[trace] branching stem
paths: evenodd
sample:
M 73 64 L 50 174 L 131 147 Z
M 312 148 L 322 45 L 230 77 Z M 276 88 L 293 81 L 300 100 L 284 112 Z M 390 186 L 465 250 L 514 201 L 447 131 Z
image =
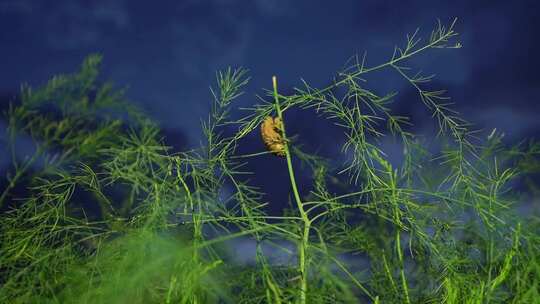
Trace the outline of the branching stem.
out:
M 306 262 L 307 258 L 306 254 L 309 243 L 309 237 L 311 225 L 311 221 L 304 209 L 297 186 L 289 148 L 285 130 L 285 125 L 283 124 L 282 134 L 285 144 L 285 150 L 288 170 L 291 184 L 295 200 L 303 222 L 303 229 L 300 241 L 298 245 L 298 263 L 300 274 L 300 294 L 297 302 L 301 304 L 306 304 L 307 286 L 307 281 Z M 277 83 L 276 76 L 272 77 L 275 104 L 277 113 L 282 122 L 284 123 L 283 116 L 279 102 L 279 98 L 277 90 Z

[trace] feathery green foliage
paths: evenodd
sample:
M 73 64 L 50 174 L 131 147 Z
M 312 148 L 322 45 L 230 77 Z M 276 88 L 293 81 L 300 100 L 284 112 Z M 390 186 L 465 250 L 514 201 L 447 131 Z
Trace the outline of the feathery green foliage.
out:
M 159 127 L 131 104 L 110 83 L 98 84 L 99 55 L 88 56 L 78 73 L 55 77 L 37 91 L 23 86 L 20 103 L 11 105 L 5 115 L 12 162 L 0 200 L 2 211 L 0 225 L 0 303 L 536 303 L 540 297 L 540 223 L 537 204 L 538 187 L 533 180 L 539 169 L 540 144 L 532 142 L 509 147 L 495 130 L 485 139 L 456 113 L 443 90 L 429 88 L 433 77 L 414 72 L 407 59 L 440 49 L 460 48 L 454 22 L 445 28 L 440 22 L 427 40 L 420 39 L 417 31 L 407 37 L 405 47 L 396 47 L 389 61 L 370 67 L 366 55 L 354 59 L 329 86 L 318 90 L 304 81 L 290 96 L 281 94 L 275 77 L 272 88 L 258 103 L 238 114 L 233 105 L 250 80 L 245 69 L 229 69 L 217 73 L 217 85 L 212 90 L 212 111 L 202 125 L 206 142 L 201 148 L 173 153 L 164 143 Z M 245 166 L 268 157 L 270 152 L 237 153 L 237 146 L 269 115 L 280 117 L 284 123 L 285 158 L 281 162 L 290 179 L 292 204 L 279 215 L 269 215 L 263 193 L 250 180 Z M 378 93 L 369 89 L 367 76 L 372 72 L 386 69 L 394 71 L 418 92 L 418 98 L 436 121 L 440 150 L 427 149 L 422 137 L 413 133 L 412 120 L 392 113 L 392 102 L 398 92 Z M 344 141 L 324 144 L 339 145 L 347 161 L 343 166 L 301 148 L 302 136 L 291 137 L 286 118 L 290 109 L 316 112 L 322 122 L 329 121 L 344 129 Z M 403 161 L 392 164 L 381 147 L 382 136 L 392 136 L 403 148 Z M 253 263 L 238 262 L 232 249 L 242 240 L 254 242 Z M 298 168 L 305 163 L 312 174 L 312 186 L 297 183 Z M 33 143 L 28 156 L 21 158 L 20 144 L 24 139 Z M 274 255 L 289 257 L 286 263 L 275 262 Z M 519 213 L 520 207 L 529 210 L 525 215 Z

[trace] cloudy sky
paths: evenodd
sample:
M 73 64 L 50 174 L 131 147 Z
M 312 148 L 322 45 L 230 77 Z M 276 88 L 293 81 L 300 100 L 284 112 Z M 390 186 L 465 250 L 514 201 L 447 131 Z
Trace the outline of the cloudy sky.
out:
M 163 1 L 158 5 L 148 5 L 146 1 L 70 1 L 0 0 L 0 96 L 14 95 L 23 81 L 37 86 L 54 74 L 74 71 L 87 54 L 98 52 L 104 55 L 103 76 L 121 86 L 129 86 L 128 97 L 143 107 L 167 128 L 178 129 L 190 144 L 197 144 L 199 121 L 208 112 L 210 96 L 208 88 L 213 82 L 215 71 L 228 66 L 244 66 L 251 71 L 252 81 L 247 92 L 251 97 L 269 84 L 271 75 L 277 74 L 282 87 L 294 87 L 302 77 L 316 86 L 325 85 L 350 56 L 367 50 L 369 62 L 376 65 L 390 56 L 394 45 L 403 43 L 404 35 L 420 27 L 421 33 L 428 34 L 439 17 L 444 23 L 458 16 L 457 29 L 464 47 L 459 50 L 427 53 L 413 63 L 427 72 L 436 72 L 442 87 L 447 88 L 460 110 L 477 123 L 487 127 L 498 126 L 509 134 L 517 136 L 530 135 L 531 130 L 539 127 L 536 113 L 540 88 L 536 68 L 540 67 L 539 50 L 540 21 L 534 16 L 540 6 L 534 1 L 395 1 L 296 1 L 260 0 L 256 1 L 222 0 Z M 393 81 L 388 84 L 373 84 L 407 94 L 407 83 Z M 406 100 L 397 97 L 404 107 L 422 107 L 410 93 Z
M 540 129 L 540 78 L 537 73 L 540 66 L 540 22 L 537 16 L 540 6 L 537 1 L 485 1 L 481 0 L 421 1 L 344 0 L 340 1 L 236 0 L 207 0 L 163 1 L 150 5 L 145 1 L 112 0 L 104 1 L 74 1 L 0 0 L 0 102 L 4 105 L 17 94 L 22 82 L 35 86 L 43 83 L 54 74 L 74 72 L 87 54 L 99 52 L 104 56 L 102 78 L 113 81 L 120 87 L 129 86 L 127 97 L 155 118 L 173 137 L 167 141 L 181 148 L 197 146 L 200 141 L 200 120 L 208 114 L 211 97 L 209 90 L 215 79 L 215 72 L 228 66 L 249 68 L 252 79 L 240 104 L 247 105 L 255 101 L 254 95 L 271 86 L 271 75 L 277 75 L 282 89 L 288 92 L 304 78 L 313 86 L 325 87 L 350 56 L 368 51 L 368 65 L 380 64 L 390 57 L 395 44 L 403 44 L 405 35 L 420 27 L 420 34 L 426 37 L 439 19 L 445 24 L 458 17 L 456 29 L 460 34 L 461 49 L 428 52 L 410 62 L 413 66 L 428 73 L 437 73 L 437 87 L 447 89 L 458 110 L 470 121 L 487 132 L 496 127 L 511 141 L 537 136 Z M 419 131 L 428 126 L 424 118 L 429 117 L 413 88 L 390 72 L 370 79 L 369 86 L 381 95 L 393 91 L 399 91 L 393 106 L 399 111 L 411 114 Z M 289 126 L 299 133 L 307 132 L 326 147 L 338 147 L 331 143 L 332 134 L 316 123 L 307 124 L 297 119 Z M 253 141 L 253 152 L 262 150 L 262 143 Z M 287 177 L 285 170 L 277 175 Z

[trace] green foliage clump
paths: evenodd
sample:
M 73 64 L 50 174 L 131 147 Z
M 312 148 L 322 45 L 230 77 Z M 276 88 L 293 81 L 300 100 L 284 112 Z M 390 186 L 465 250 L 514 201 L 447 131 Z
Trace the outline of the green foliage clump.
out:
M 439 24 L 424 43 L 415 31 L 387 62 L 369 67 L 366 56 L 356 58 L 327 88 L 317 89 L 305 82 L 290 95 L 279 94 L 276 77 L 271 91 L 237 118 L 231 108 L 249 81 L 246 69 L 228 69 L 217 74 L 217 87 L 212 90 L 212 111 L 202 126 L 207 144 L 198 149 L 173 153 L 164 143 L 159 127 L 131 104 L 109 83 L 100 85 L 97 79 L 101 57 L 94 55 L 87 58 L 77 74 L 55 77 L 37 91 L 23 86 L 20 103 L 11 105 L 5 114 L 12 164 L 0 200 L 0 303 L 438 303 L 535 303 L 540 296 L 540 223 L 537 209 L 527 203 L 539 192 L 533 177 L 538 171 L 540 146 L 534 142 L 507 147 L 499 133 L 493 132 L 484 140 L 453 110 L 444 91 L 428 88 L 432 77 L 412 72 L 407 59 L 430 50 L 460 48 L 453 22 L 448 28 Z M 238 154 L 237 149 L 268 115 L 282 118 L 285 156 L 281 161 L 290 178 L 291 204 L 281 215 L 269 215 L 260 189 L 250 181 L 245 166 L 268 156 L 269 151 Z M 393 114 L 390 106 L 396 93 L 378 94 L 368 89 L 367 74 L 384 69 L 394 70 L 419 93 L 419 99 L 435 119 L 441 150 L 430 151 L 421 137 L 413 133 L 409 118 Z M 322 123 L 329 120 L 344 129 L 344 142 L 336 142 L 348 159 L 344 167 L 301 148 L 302 136 L 289 137 L 287 110 L 316 111 Z M 236 263 L 230 249 L 239 238 L 254 241 L 253 264 Z M 391 136 L 403 147 L 403 160 L 398 164 L 391 163 L 379 144 L 383 136 Z M 297 184 L 299 164 L 307 164 L 312 176 L 310 187 Z M 31 154 L 21 160 L 19 152 L 22 139 L 32 143 Z M 290 263 L 276 263 L 271 260 L 274 253 L 290 257 Z M 524 215 L 517 213 L 523 206 L 532 212 Z M 522 184 L 529 186 L 530 191 L 517 191 Z

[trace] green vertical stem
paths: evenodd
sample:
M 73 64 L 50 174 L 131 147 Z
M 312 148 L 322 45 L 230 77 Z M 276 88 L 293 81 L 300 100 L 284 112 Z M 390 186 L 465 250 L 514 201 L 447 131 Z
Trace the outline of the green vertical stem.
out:
M 492 283 L 492 274 L 493 270 L 492 268 L 494 260 L 494 242 L 491 230 L 488 230 L 489 236 L 488 250 L 487 254 L 488 272 L 488 276 L 487 283 L 490 284 Z M 488 289 L 487 291 L 486 289 L 486 303 L 490 303 L 491 298 L 491 294 Z M 490 210 L 491 212 L 491 207 Z
M 195 206 L 193 197 L 192 193 L 187 184 L 181 173 L 181 163 L 179 158 L 176 158 L 176 167 L 177 179 L 181 184 L 185 191 L 188 199 L 193 225 L 192 262 L 198 266 L 199 266 L 199 260 L 198 247 L 202 238 L 202 224 L 200 220 L 201 217 L 199 213 L 195 214 Z M 198 302 L 198 297 L 196 293 L 193 293 L 192 303 L 197 304 Z M 198 206 L 197 210 L 200 210 L 200 198 L 197 199 Z M 198 183 L 199 182 L 195 181 L 196 184 L 195 189 L 198 189 Z
M 300 294 L 297 302 L 301 304 L 306 304 L 307 286 L 307 281 L 306 262 L 307 258 L 306 254 L 309 243 L 309 238 L 311 222 L 303 207 L 298 190 L 296 182 L 286 135 L 284 121 L 278 98 L 276 75 L 272 77 L 273 86 L 273 90 L 277 114 L 282 123 L 282 135 L 284 142 L 285 152 L 290 180 L 293 190 L 294 197 L 303 222 L 303 230 L 300 241 L 298 245 L 298 264 L 300 275 Z
M 398 225 L 396 225 L 395 243 L 395 247 L 398 259 L 400 270 L 400 277 L 401 283 L 405 298 L 405 303 L 410 304 L 410 300 L 408 288 L 404 267 L 404 261 L 403 254 L 401 246 L 401 212 L 398 205 L 398 194 L 396 190 L 397 186 L 396 182 L 397 178 L 397 171 L 393 171 L 389 167 L 390 182 L 390 186 L 392 190 L 392 198 L 394 213 L 394 219 Z
M 402 286 L 403 292 L 404 290 L 405 299 L 407 304 L 410 304 L 410 301 L 408 289 L 406 278 L 404 270 L 404 264 L 402 251 L 400 239 L 400 228 L 398 228 L 396 232 L 396 249 L 399 261 L 400 267 L 400 275 Z
M 201 266 L 200 264 L 199 249 L 198 250 L 199 245 L 202 241 L 202 234 L 201 209 L 201 200 L 200 195 L 197 191 L 196 207 L 192 202 L 191 204 L 192 220 L 194 224 L 193 245 L 193 256 L 192 254 L 193 261 L 197 267 Z M 193 304 L 199 304 L 199 297 L 196 291 L 193 295 Z M 200 189 L 201 187 L 197 180 L 195 183 L 195 189 Z

